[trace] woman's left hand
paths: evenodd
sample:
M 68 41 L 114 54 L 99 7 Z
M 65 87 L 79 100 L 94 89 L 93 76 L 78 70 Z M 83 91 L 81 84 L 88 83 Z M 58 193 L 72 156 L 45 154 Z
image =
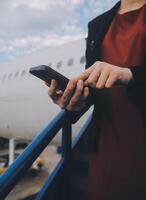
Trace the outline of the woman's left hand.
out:
M 128 84 L 132 79 L 133 81 L 133 76 L 131 70 L 128 68 L 124 68 L 120 67 L 104 62 L 97 61 L 89 68 L 82 73 L 79 77 L 79 79 L 81 79 L 85 81 L 85 85 L 94 88 L 101 89 L 106 88 L 110 88 L 114 85 L 118 83 L 123 84 Z

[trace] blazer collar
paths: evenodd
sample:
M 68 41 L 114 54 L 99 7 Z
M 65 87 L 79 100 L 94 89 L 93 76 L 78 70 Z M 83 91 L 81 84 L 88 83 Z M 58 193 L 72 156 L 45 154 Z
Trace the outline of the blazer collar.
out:
M 120 6 L 121 2 L 119 1 L 113 8 L 102 15 L 101 18 L 97 18 L 98 20 L 94 22 L 94 35 L 91 41 L 90 48 L 92 52 L 92 60 L 91 58 L 92 62 L 90 64 L 90 65 L 96 60 L 100 60 L 100 56 L 102 43 L 105 36 L 111 24 L 113 19 L 117 12 Z
M 103 40 L 105 35 L 106 35 L 106 33 L 108 30 L 111 24 L 113 19 L 117 12 L 120 6 L 121 2 L 120 0 L 114 7 L 107 12 L 105 13 L 107 14 L 103 14 L 104 19 L 100 25 L 100 28 L 98 27 L 95 29 L 98 30 L 98 37 L 97 39 L 100 44 L 101 44 Z

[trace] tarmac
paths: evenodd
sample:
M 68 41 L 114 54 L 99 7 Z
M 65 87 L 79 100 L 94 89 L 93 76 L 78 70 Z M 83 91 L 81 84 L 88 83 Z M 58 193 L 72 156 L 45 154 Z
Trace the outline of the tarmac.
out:
M 23 176 L 23 177 L 15 187 L 10 193 L 6 199 L 7 200 L 31 200 L 35 199 L 35 195 L 39 192 L 40 188 L 42 187 L 45 182 L 45 181 L 51 173 L 60 159 L 61 158 L 59 154 L 57 154 L 55 145 L 49 145 L 43 152 L 40 156 L 40 158 L 44 161 L 44 165 L 41 169 L 37 170 L 38 169 L 33 169 L 34 167 L 31 168 L 27 173 L 27 174 Z

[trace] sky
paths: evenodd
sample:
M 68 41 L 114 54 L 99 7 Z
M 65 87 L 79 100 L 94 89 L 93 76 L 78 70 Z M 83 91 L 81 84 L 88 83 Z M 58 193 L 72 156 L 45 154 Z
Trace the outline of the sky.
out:
M 2 63 L 33 52 L 52 46 L 61 45 L 61 44 L 85 37 L 87 33 L 87 24 L 90 20 L 104 12 L 112 7 L 118 0 L 52 0 L 0 0 L 0 59 L 0 63 Z

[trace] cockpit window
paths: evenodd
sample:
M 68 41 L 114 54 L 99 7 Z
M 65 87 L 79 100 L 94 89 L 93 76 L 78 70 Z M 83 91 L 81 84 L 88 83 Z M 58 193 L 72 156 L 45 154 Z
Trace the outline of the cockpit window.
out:
M 75 59 L 71 58 L 69 59 L 67 64 L 69 65 L 67 66 L 72 66 L 74 62 L 74 60 Z
M 57 68 L 58 69 L 62 67 L 62 63 L 64 62 L 60 61 L 57 63 L 56 69 Z
M 85 56 L 81 56 L 80 61 L 81 64 L 85 64 L 86 60 Z

